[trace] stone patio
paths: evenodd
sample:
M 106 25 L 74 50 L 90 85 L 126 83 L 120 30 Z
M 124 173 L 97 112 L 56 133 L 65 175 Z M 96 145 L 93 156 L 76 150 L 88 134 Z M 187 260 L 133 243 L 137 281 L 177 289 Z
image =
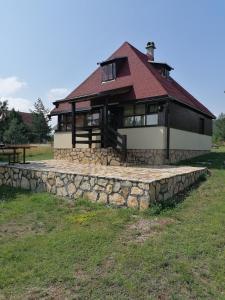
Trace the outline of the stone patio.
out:
M 207 168 L 166 166 L 154 167 L 131 167 L 78 164 L 73 162 L 58 160 L 49 160 L 47 161 L 36 161 L 26 165 L 16 164 L 14 165 L 0 164 L 0 185 L 7 185 L 15 187 L 20 187 L 37 192 L 46 191 L 57 195 L 74 199 L 81 197 L 87 198 L 92 201 L 119 206 L 125 206 L 142 209 L 146 209 L 153 203 L 160 201 L 165 201 L 194 184 L 202 174 L 207 174 Z

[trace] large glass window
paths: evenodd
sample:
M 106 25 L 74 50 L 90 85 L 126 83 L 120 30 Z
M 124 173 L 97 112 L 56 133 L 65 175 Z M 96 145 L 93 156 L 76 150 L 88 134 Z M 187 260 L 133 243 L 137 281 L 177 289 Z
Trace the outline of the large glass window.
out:
M 146 115 L 146 125 L 148 126 L 153 125 L 157 125 L 158 123 L 158 114 L 148 114 L 150 115 Z
M 135 104 L 129 105 L 131 104 L 124 106 L 124 114 L 123 123 L 124 127 L 130 127 L 149 126 L 153 126 L 158 124 L 158 114 L 159 108 L 158 110 L 158 105 L 152 104 Z

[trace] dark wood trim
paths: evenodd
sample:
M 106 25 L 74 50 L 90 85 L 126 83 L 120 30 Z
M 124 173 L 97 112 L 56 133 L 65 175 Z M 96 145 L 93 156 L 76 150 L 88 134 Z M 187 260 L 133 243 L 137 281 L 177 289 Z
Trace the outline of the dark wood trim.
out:
M 103 109 L 103 122 L 102 126 L 103 132 L 103 147 L 106 148 L 107 146 L 107 139 L 108 139 L 107 135 L 108 119 L 108 99 L 106 99 L 105 102 Z
M 74 102 L 71 103 L 72 107 L 72 147 L 75 148 L 76 144 L 76 134 L 75 136 L 76 130 L 76 103 Z
M 166 125 L 167 129 L 166 146 L 166 158 L 169 159 L 170 157 L 170 105 L 169 107 L 170 102 L 168 101 L 166 105 Z
M 201 111 L 200 109 L 195 108 L 190 105 L 188 105 L 185 103 L 175 98 L 169 97 L 170 99 L 170 101 L 172 101 L 185 107 L 186 108 L 188 108 L 193 111 L 203 115 L 204 116 L 211 119 L 216 119 L 215 115 L 213 118 L 211 115 L 210 115 Z

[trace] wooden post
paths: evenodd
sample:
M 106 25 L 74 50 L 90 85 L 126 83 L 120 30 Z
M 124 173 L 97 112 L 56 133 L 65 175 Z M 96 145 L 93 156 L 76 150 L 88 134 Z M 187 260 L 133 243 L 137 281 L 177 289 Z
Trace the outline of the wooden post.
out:
M 74 102 L 72 102 L 71 106 L 72 104 L 72 147 L 75 148 L 76 144 L 76 103 Z
M 93 147 L 92 146 L 92 129 L 89 129 L 88 132 L 89 148 Z
M 166 157 L 169 161 L 170 157 L 170 113 L 169 102 L 168 100 L 166 107 L 166 117 L 167 133 L 167 142 L 166 153 Z
M 104 131 L 104 137 L 103 144 L 104 148 L 107 148 L 108 144 L 108 137 L 107 139 L 108 131 L 108 99 L 106 99 L 104 104 L 103 111 L 103 127 L 102 127 Z

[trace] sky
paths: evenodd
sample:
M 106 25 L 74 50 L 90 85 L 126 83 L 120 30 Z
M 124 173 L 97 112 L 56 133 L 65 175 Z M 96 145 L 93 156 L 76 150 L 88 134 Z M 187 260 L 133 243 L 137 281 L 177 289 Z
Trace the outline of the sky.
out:
M 97 66 L 97 62 L 104 60 L 126 40 L 144 53 L 147 41 L 154 41 L 156 45 L 155 60 L 164 61 L 174 67 L 171 76 L 187 89 L 194 96 L 210 109 L 216 115 L 225 111 L 225 0 L 156 0 L 116 0 L 112 1 L 106 0 L 0 0 L 0 100 L 8 99 L 9 106 L 21 111 L 28 111 L 33 108 L 33 104 L 39 96 L 49 109 L 53 108 L 52 102 L 64 97 L 84 80 Z

